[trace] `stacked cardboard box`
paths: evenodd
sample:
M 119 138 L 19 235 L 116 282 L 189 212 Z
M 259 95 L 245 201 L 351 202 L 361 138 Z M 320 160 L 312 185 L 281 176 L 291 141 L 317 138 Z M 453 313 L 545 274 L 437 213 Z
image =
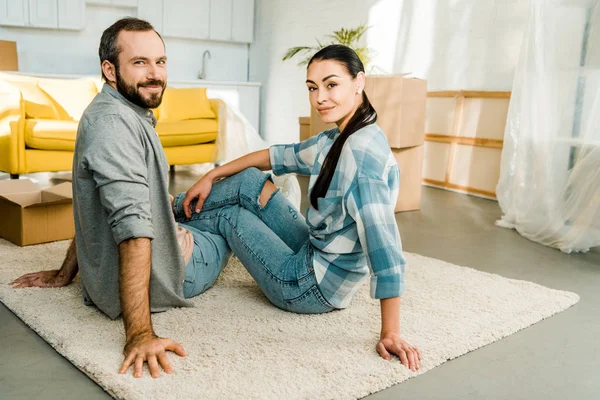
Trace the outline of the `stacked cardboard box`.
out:
M 419 210 L 421 205 L 421 193 L 423 162 L 423 149 L 425 134 L 425 116 L 427 92 L 426 81 L 397 75 L 395 76 L 368 76 L 365 85 L 365 92 L 378 114 L 377 123 L 386 134 L 390 146 L 399 166 L 401 174 L 400 192 L 395 208 L 395 212 Z M 310 119 L 310 135 L 315 135 L 324 130 L 332 128 L 333 124 L 324 124 L 313 108 Z M 301 119 L 301 137 L 307 135 L 306 121 Z
M 69 181 L 41 191 L 31 180 L 0 180 L 0 237 L 10 241 L 18 245 L 23 246 L 74 238 L 74 227 L 72 203 L 72 186 Z

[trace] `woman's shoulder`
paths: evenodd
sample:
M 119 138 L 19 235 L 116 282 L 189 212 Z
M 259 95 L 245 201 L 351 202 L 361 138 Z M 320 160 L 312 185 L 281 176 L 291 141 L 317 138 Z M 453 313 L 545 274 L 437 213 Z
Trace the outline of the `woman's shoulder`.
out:
M 380 178 L 386 175 L 390 168 L 392 168 L 396 163 L 385 134 L 376 124 L 372 124 L 358 130 L 348 138 L 348 146 L 347 150 L 355 161 L 357 176 L 377 177 Z
M 349 144 L 353 150 L 362 150 L 368 152 L 374 152 L 381 153 L 382 151 L 389 150 L 389 146 L 386 135 L 376 123 L 373 123 L 362 128 L 353 133 L 348 139 Z

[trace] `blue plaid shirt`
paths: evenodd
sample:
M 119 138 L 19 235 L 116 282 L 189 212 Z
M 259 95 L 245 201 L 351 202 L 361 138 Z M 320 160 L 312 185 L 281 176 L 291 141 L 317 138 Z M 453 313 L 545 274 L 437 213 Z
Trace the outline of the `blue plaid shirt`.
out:
M 318 199 L 318 210 L 311 205 L 306 214 L 306 221 L 310 230 L 310 241 L 314 249 L 313 265 L 320 290 L 328 301 L 336 308 L 345 308 L 367 277 L 371 274 L 371 297 L 381 299 L 400 296 L 405 290 L 404 270 L 405 264 L 394 211 L 399 189 L 399 170 L 384 133 L 375 123 L 359 130 L 350 136 L 344 146 L 334 175 L 325 197 Z M 270 147 L 270 160 L 274 175 L 289 173 L 310 176 L 309 194 L 313 187 L 325 158 L 340 131 L 336 128 L 322 133 L 298 144 L 276 145 Z

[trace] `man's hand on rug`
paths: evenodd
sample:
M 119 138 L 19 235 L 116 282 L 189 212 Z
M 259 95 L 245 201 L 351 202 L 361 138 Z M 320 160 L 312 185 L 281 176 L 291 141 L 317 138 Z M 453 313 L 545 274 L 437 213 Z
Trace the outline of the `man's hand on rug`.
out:
M 399 334 L 394 332 L 390 332 L 382 335 L 380 340 L 377 346 L 377 350 L 381 357 L 387 360 L 391 359 L 391 353 L 399 357 L 402 364 L 413 371 L 419 370 L 420 366 L 421 354 L 418 348 L 412 346 L 407 342 L 401 338 Z
M 72 281 L 61 274 L 60 275 L 60 270 L 47 270 L 26 274 L 8 284 L 15 288 L 39 287 L 44 288 L 54 288 L 66 286 Z
M 170 339 L 153 336 L 138 336 L 129 341 L 124 348 L 125 359 L 118 373 L 124 375 L 132 364 L 135 378 L 141 378 L 144 361 L 147 362 L 152 377 L 157 379 L 160 375 L 160 366 L 168 374 L 173 374 L 173 368 L 166 353 L 167 351 L 171 351 L 182 357 L 187 355 L 180 344 Z

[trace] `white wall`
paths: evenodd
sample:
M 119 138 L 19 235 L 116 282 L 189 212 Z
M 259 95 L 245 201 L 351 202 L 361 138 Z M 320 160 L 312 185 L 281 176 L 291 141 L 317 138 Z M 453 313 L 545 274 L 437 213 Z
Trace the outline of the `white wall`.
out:
M 119 18 L 126 16 L 136 16 L 137 12 L 136 8 L 118 8 L 107 6 L 86 5 L 86 28 L 81 31 L 67 31 L 44 29 L 0 27 L 0 39 L 17 41 L 20 71 L 39 73 L 72 74 L 100 74 L 98 48 L 102 32 Z M 207 61 L 206 80 L 247 81 L 248 71 L 248 48 L 247 44 L 165 38 L 168 60 L 169 79 L 174 80 L 196 79 L 201 67 L 202 54 L 206 50 L 211 51 L 211 59 Z
M 510 90 L 528 13 L 529 0 L 307 0 L 301 1 L 257 0 L 255 40 L 250 47 L 250 80 L 263 83 L 261 111 L 261 135 L 271 143 L 298 141 L 298 117 L 309 115 L 310 109 L 305 84 L 305 68 L 296 66 L 294 61 L 281 62 L 281 58 L 289 47 L 316 44 L 315 40 L 341 27 L 352 28 L 363 22 L 371 27 L 366 36 L 366 44 L 376 53 L 373 62 L 380 73 L 409 73 L 428 80 L 428 90 Z

